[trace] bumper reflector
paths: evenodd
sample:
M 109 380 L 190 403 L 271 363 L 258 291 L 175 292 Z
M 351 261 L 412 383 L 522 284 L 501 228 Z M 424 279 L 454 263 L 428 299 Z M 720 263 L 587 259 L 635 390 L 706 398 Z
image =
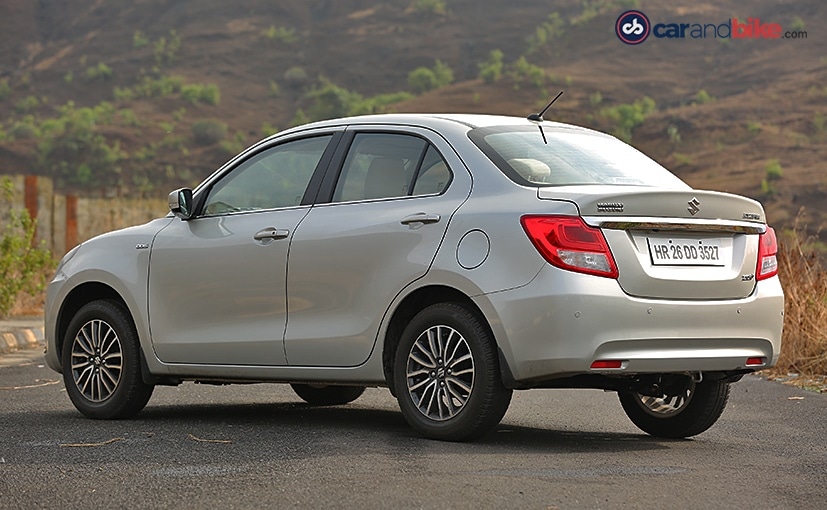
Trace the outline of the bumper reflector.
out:
M 749 357 L 751 358 L 747 358 L 745 365 L 748 366 L 764 366 L 766 363 L 766 358 L 764 357 Z
M 591 364 L 590 369 L 621 369 L 623 365 L 623 360 L 596 360 Z

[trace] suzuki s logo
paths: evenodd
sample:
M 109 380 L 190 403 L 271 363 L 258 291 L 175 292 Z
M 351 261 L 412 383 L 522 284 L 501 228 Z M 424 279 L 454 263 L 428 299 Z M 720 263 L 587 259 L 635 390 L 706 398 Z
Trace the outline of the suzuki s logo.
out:
M 615 28 L 618 38 L 623 42 L 627 44 L 634 45 L 644 42 L 649 36 L 651 26 L 648 17 L 640 11 L 632 10 L 623 13 L 618 17 Z
M 697 214 L 699 212 L 700 208 L 700 203 L 697 198 L 692 197 L 694 198 L 688 202 L 688 207 L 687 209 L 689 213 L 693 216 Z

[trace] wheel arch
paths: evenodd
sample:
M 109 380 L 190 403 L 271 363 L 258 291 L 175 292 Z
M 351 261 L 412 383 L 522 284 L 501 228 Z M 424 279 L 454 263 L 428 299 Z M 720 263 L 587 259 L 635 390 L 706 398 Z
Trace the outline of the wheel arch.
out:
M 496 336 L 485 314 L 469 296 L 456 288 L 444 285 L 428 285 L 415 290 L 405 297 L 394 310 L 387 327 L 383 342 L 382 359 L 382 365 L 385 379 L 392 394 L 397 394 L 394 386 L 393 369 L 394 359 L 397 345 L 405 327 L 418 312 L 433 304 L 452 302 L 459 303 L 465 306 L 478 317 L 491 336 L 496 340 Z M 508 370 L 498 345 L 500 371 L 502 375 Z
M 102 282 L 85 282 L 70 291 L 64 300 L 58 314 L 55 335 L 55 342 L 59 356 L 63 349 L 63 345 L 66 333 L 69 325 L 76 313 L 85 305 L 93 301 L 100 300 L 109 300 L 117 303 L 124 308 L 134 328 L 135 322 L 132 312 L 129 308 L 124 298 L 112 287 Z

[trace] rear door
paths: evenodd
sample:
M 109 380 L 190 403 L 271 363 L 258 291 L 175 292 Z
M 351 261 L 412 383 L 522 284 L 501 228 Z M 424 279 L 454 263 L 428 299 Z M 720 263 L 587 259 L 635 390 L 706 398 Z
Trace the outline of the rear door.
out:
M 342 143 L 341 171 L 332 173 L 327 184 L 328 203 L 316 205 L 309 213 L 292 239 L 287 278 L 289 317 L 285 338 L 286 359 L 291 366 L 355 366 L 366 361 L 374 347 L 380 323 L 392 300 L 405 287 L 427 272 L 437 252 L 451 217 L 468 196 L 471 188 L 470 175 L 447 142 L 426 129 L 376 126 L 352 131 Z

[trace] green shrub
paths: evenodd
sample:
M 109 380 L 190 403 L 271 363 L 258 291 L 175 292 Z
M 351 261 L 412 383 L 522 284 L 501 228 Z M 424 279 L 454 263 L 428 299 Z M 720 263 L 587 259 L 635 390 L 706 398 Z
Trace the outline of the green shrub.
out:
M 698 104 L 706 104 L 714 101 L 716 99 L 713 97 L 703 89 L 701 89 L 696 93 L 694 98 L 694 102 Z
M 416 94 L 420 94 L 432 90 L 448 85 L 453 81 L 453 72 L 450 67 L 439 60 L 436 60 L 433 70 L 425 67 L 420 67 L 410 72 L 407 79 L 408 84 Z
M 605 108 L 601 111 L 601 115 L 611 121 L 616 126 L 612 134 L 625 141 L 630 142 L 632 138 L 632 133 L 635 128 L 644 122 L 647 116 L 656 110 L 656 106 L 655 101 L 648 97 L 644 97 L 631 104 L 621 104 L 614 107 Z
M 747 128 L 749 132 L 753 134 L 757 134 L 761 132 L 763 129 L 763 127 L 761 123 L 757 121 L 748 121 L 746 125 Z
M 500 49 L 495 49 L 490 51 L 488 58 L 483 62 L 478 64 L 479 71 L 479 76 L 486 84 L 491 84 L 499 80 L 501 77 L 503 69 L 503 53 Z
M 284 78 L 287 83 L 294 86 L 300 86 L 305 84 L 308 80 L 308 76 L 305 70 L 301 67 L 297 66 L 293 66 L 288 69 L 284 74 Z
M 161 76 L 154 78 L 150 76 L 144 75 L 139 83 L 131 88 L 126 88 L 114 87 L 114 96 L 116 100 L 130 100 L 136 97 L 152 98 L 161 97 L 168 97 L 181 91 L 184 81 L 182 77 L 178 76 Z
M 110 185 L 119 183 L 121 170 L 120 163 L 129 157 L 122 149 L 118 140 L 110 145 L 99 131 L 100 127 L 111 124 L 115 113 L 112 103 L 104 102 L 91 108 L 76 108 L 73 102 L 69 102 L 58 108 L 59 117 L 47 119 L 40 123 L 41 136 L 37 147 L 38 155 L 38 165 L 42 172 L 52 176 L 61 184 L 75 184 L 86 185 L 91 184 L 93 175 L 97 185 Z
M 678 165 L 688 165 L 692 163 L 692 159 L 691 156 L 685 154 L 679 153 L 673 153 L 675 160 Z
M 40 106 L 41 101 L 35 96 L 29 95 L 19 100 L 15 105 L 15 111 L 18 113 L 26 113 Z
M 295 34 L 295 29 L 283 27 L 282 26 L 278 27 L 271 25 L 268 29 L 262 32 L 262 33 L 268 40 L 290 44 L 295 42 L 298 38 Z
M 447 13 L 446 1 L 442 0 L 414 0 L 413 7 L 414 11 L 431 14 L 443 15 Z
M 206 146 L 215 144 L 224 139 L 227 133 L 227 125 L 215 119 L 197 120 L 192 124 L 191 129 L 195 143 L 201 146 Z
M 677 144 L 681 142 L 681 136 L 678 128 L 675 124 L 670 124 L 666 131 L 669 137 L 672 144 Z
M 382 113 L 387 111 L 386 106 L 408 100 L 415 96 L 407 92 L 391 93 L 381 94 L 367 98 L 354 100 L 349 104 L 347 112 L 348 115 L 358 115 Z
M 812 123 L 817 133 L 820 134 L 825 131 L 825 125 L 827 122 L 827 117 L 823 114 L 817 112 L 814 116 Z
M 135 30 L 133 34 L 133 48 L 138 49 L 144 47 L 148 45 L 149 41 L 145 36 L 140 30 Z
M 546 82 L 546 74 L 543 69 L 527 61 L 523 55 L 519 59 L 510 65 L 508 73 L 515 84 L 515 88 L 519 88 L 520 85 L 528 83 L 542 89 Z
M 533 34 L 527 37 L 526 41 L 528 45 L 528 52 L 531 53 L 547 45 L 556 39 L 562 38 L 565 32 L 565 22 L 556 11 L 547 16 L 547 20 L 540 24 L 535 30 Z
M 773 196 L 776 192 L 774 185 L 770 181 L 766 179 L 762 179 L 761 184 L 761 190 L 763 195 L 767 197 Z
M 309 118 L 308 117 L 303 110 L 304 109 L 299 108 L 294 115 L 290 122 L 291 127 L 297 126 L 305 124 L 309 122 Z
M 276 81 L 271 80 L 269 83 L 269 96 L 275 98 L 280 97 L 281 95 L 281 89 L 279 85 Z
M 37 126 L 32 123 L 24 122 L 15 122 L 8 134 L 15 139 L 37 139 L 40 135 L 40 131 Z
M 3 283 L 0 287 L 0 317 L 6 317 L 20 294 L 25 292 L 31 294 L 41 292 L 46 283 L 47 271 L 53 267 L 54 261 L 50 252 L 42 245 L 35 244 L 36 221 L 31 218 L 26 210 L 15 209 L 12 204 L 14 185 L 8 177 L 3 177 L 0 181 L 0 251 L 0 279 Z
M 801 32 L 805 30 L 805 24 L 803 20 L 799 16 L 795 16 L 797 17 L 794 17 L 792 22 L 790 26 L 791 30 L 797 32 Z
M 266 121 L 262 123 L 261 130 L 261 134 L 264 138 L 279 132 L 280 130 L 279 128 L 273 125 Z
M 362 101 L 363 97 L 359 94 L 337 85 L 333 83 L 325 77 L 320 77 L 320 85 L 314 88 L 304 96 L 313 102 L 308 109 L 308 117 L 312 120 L 319 120 L 340 117 L 348 115 L 353 105 Z
M 0 100 L 5 100 L 11 95 L 12 89 L 7 78 L 2 78 L 4 79 L 0 79 Z
M 778 159 L 772 159 L 767 162 L 765 169 L 766 173 L 766 180 L 771 181 L 779 180 L 783 175 L 783 169 Z
M 110 67 L 100 61 L 96 66 L 88 67 L 85 72 L 87 80 L 95 80 L 106 81 L 112 78 L 113 71 Z
M 235 155 L 243 151 L 246 146 L 245 137 L 241 131 L 237 131 L 233 138 L 228 140 L 224 140 L 220 142 L 220 148 L 227 154 L 231 156 Z
M 137 127 L 141 126 L 141 123 L 133 110 L 126 108 L 120 109 L 117 113 L 123 124 L 129 126 L 133 127 Z
M 169 31 L 169 38 L 162 36 L 153 44 L 153 53 L 156 63 L 159 65 L 170 62 L 174 60 L 181 45 L 181 38 L 174 29 Z
M 219 105 L 220 97 L 220 92 L 218 87 L 213 84 L 208 84 L 204 85 L 200 84 L 189 84 L 181 86 L 181 97 L 191 103 L 196 104 L 200 102 L 215 106 Z

